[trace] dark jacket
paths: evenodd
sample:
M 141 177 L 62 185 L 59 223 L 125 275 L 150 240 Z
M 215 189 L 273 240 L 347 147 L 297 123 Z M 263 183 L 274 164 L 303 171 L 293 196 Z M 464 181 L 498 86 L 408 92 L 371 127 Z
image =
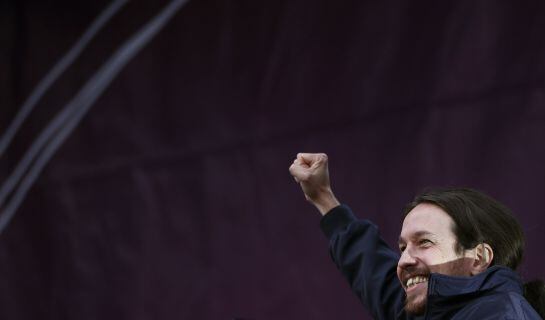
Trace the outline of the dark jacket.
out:
M 330 250 L 331 256 L 337 266 L 350 283 L 352 289 L 376 319 L 476 319 L 480 320 L 493 319 L 541 319 L 523 296 L 523 288 L 519 276 L 509 268 L 498 266 L 490 267 L 487 271 L 472 277 L 455 277 L 432 273 L 428 281 L 428 301 L 425 316 L 417 317 L 406 314 L 404 310 L 405 293 L 397 277 L 396 270 L 399 255 L 389 247 L 379 235 L 377 227 L 367 220 L 357 220 L 349 208 L 343 205 L 331 210 L 321 221 L 321 228 L 330 241 Z

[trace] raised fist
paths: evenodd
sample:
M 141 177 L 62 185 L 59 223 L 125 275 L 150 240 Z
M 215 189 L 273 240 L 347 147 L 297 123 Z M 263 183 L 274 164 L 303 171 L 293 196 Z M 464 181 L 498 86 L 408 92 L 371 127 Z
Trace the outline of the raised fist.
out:
M 323 215 L 325 214 L 334 207 L 339 205 L 339 203 L 333 195 L 330 184 L 328 168 L 328 158 L 326 154 L 322 153 L 299 153 L 289 169 L 291 174 L 300 185 L 304 193 L 307 200 L 314 204 Z

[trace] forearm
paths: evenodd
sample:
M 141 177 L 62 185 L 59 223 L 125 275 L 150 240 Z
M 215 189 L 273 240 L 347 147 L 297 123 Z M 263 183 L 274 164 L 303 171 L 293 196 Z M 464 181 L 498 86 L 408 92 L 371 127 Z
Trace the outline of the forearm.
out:
M 336 198 L 332 192 L 330 188 L 325 188 L 327 189 L 322 190 L 316 198 L 312 199 L 308 199 L 318 210 L 323 217 L 334 208 L 340 205 L 340 202 Z

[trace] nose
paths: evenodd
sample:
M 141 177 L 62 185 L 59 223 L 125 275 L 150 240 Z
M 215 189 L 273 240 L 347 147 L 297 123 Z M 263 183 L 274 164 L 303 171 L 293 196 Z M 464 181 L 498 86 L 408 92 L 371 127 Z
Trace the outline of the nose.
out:
M 404 268 L 418 264 L 417 263 L 417 261 L 415 257 L 411 254 L 409 249 L 407 247 L 407 249 L 403 251 L 400 258 L 398 262 L 398 267 L 403 268 Z

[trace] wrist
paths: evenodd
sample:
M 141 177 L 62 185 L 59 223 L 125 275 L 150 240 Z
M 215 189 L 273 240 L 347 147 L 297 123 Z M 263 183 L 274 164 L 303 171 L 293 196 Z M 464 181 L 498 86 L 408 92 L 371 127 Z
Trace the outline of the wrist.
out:
M 340 205 L 340 203 L 336 198 L 330 189 L 322 191 L 319 196 L 314 198 L 310 200 L 313 204 L 318 210 L 321 214 L 323 216 L 327 214 L 330 210 Z

